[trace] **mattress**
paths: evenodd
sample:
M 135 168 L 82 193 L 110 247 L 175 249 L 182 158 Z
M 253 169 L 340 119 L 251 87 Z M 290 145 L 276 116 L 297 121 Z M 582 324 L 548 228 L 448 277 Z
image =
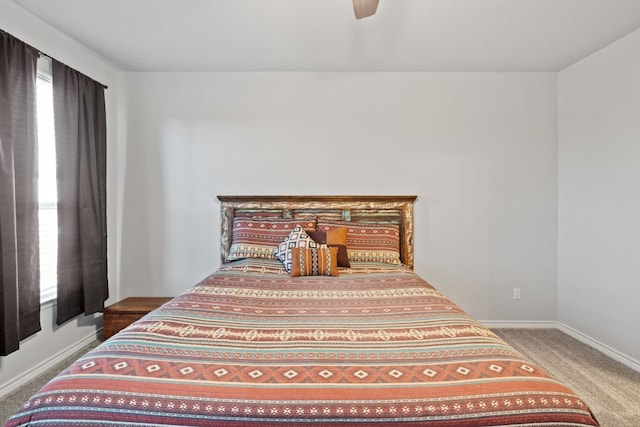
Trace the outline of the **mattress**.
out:
M 571 390 L 525 358 L 412 271 L 400 265 L 355 262 L 338 277 L 289 277 L 278 260 L 247 259 L 226 264 L 195 286 L 139 320 L 75 362 L 35 394 L 6 425 L 69 426 L 178 425 L 201 426 L 382 425 L 413 426 L 598 426 L 587 405 Z

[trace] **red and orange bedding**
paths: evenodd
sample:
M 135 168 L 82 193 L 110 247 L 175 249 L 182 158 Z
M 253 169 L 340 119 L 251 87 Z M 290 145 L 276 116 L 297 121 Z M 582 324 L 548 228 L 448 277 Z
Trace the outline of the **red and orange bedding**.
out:
M 418 426 L 598 426 L 586 405 L 578 396 L 527 360 L 407 268 L 399 265 L 353 262 L 350 269 L 340 269 L 340 277 L 291 277 L 276 259 L 246 259 L 228 264 L 193 288 L 138 321 L 80 359 L 40 390 L 7 425 L 69 426 L 174 425 L 206 426 L 379 425 Z

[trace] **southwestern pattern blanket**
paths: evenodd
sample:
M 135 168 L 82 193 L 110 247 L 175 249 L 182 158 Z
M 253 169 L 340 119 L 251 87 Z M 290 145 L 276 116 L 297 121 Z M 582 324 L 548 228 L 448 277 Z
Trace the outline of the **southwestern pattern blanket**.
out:
M 208 426 L 367 425 L 432 426 L 598 426 L 586 405 L 572 391 L 522 356 L 405 266 L 354 262 L 350 269 L 341 269 L 339 277 L 290 277 L 276 260 L 246 260 L 229 263 L 205 280 L 86 354 L 39 391 L 8 423 L 9 427 L 31 425 L 45 426 L 174 425 Z

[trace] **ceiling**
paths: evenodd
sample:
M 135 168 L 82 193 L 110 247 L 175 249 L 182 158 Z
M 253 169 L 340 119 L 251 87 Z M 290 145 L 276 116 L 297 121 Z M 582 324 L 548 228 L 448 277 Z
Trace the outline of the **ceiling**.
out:
M 16 0 L 18 4 L 120 68 L 131 71 L 503 71 L 559 71 L 640 27 L 640 0 L 380 0 L 377 15 L 356 21 L 350 0 Z

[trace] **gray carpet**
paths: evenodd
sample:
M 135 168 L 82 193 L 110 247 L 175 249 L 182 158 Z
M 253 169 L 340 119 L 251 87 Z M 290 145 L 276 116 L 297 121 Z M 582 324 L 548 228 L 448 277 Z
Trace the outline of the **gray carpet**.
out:
M 552 375 L 571 388 L 589 405 L 602 427 L 640 427 L 640 373 L 635 371 L 556 329 L 497 329 L 493 331 L 523 354 L 526 358 L 542 367 Z
M 606 356 L 592 348 L 555 329 L 496 329 L 495 332 L 524 355 L 528 359 L 544 368 L 551 374 L 570 387 L 589 405 L 603 427 L 640 427 L 640 374 Z M 79 356 L 98 344 L 97 341 L 51 369 L 45 374 L 0 401 L 0 421 L 4 421 L 21 407 L 23 403 L 51 378 L 63 369 Z
M 16 391 L 8 395 L 4 399 L 0 399 L 0 423 L 3 424 L 7 419 L 21 408 L 23 404 L 45 384 L 82 355 L 100 344 L 100 341 L 96 340 L 60 362 L 38 377 Z

